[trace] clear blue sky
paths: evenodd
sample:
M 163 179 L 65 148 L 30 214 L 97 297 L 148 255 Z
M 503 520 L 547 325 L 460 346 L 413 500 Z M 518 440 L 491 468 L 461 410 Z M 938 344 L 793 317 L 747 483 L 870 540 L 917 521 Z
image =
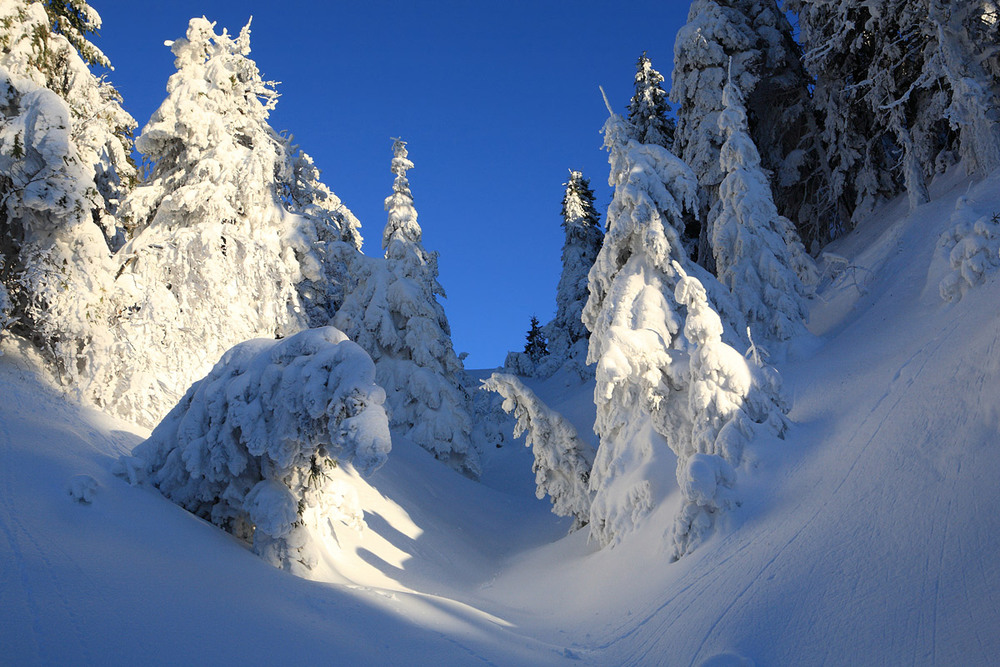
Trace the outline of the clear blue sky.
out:
M 143 3 L 121 0 L 90 0 L 105 21 L 97 42 L 116 66 L 110 76 L 142 128 L 164 97 L 174 58 L 162 42 L 184 36 L 189 17 L 203 15 L 236 34 L 252 13 L 252 54 L 266 79 L 276 80 L 281 97 L 270 121 L 275 130 L 288 130 L 323 171 L 323 180 L 361 219 L 366 254 L 378 254 L 384 218 L 383 201 L 392 188 L 390 136 L 406 139 L 415 168 L 409 174 L 426 248 L 440 252 L 440 280 L 449 295 L 443 303 L 451 323 L 456 351 L 469 353 L 467 368 L 500 366 L 507 350 L 522 349 L 531 314 L 545 322 L 553 316 L 563 237 L 559 212 L 568 169 L 578 169 L 591 179 L 603 219 L 610 197 L 607 160 L 599 131 L 608 115 L 597 86 L 603 86 L 617 111 L 623 111 L 631 95 L 635 61 L 644 49 L 669 82 L 675 34 L 685 20 L 689 2 L 668 0 L 618 3 L 553 1 L 449 2 L 323 1 L 285 0 L 281 2 L 189 0 Z

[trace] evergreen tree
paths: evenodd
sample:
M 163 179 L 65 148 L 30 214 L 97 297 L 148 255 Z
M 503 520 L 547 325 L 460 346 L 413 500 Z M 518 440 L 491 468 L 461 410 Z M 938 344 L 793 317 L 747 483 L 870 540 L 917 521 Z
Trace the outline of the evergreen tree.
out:
M 251 543 L 255 552 L 278 567 L 311 569 L 319 560 L 316 547 L 339 514 L 336 507 L 343 492 L 332 487 L 327 474 L 337 465 L 349 465 L 366 475 L 385 463 L 391 444 L 383 406 L 384 392 L 375 383 L 375 370 L 370 358 L 341 332 L 328 327 L 300 332 L 282 341 L 254 340 L 243 342 L 226 352 L 206 377 L 195 382 L 144 443 L 121 463 L 132 478 L 147 479 L 167 498 L 206 520 Z
M 546 343 L 546 338 L 537 318 L 532 315 L 530 323 L 530 328 L 526 336 L 526 344 L 523 352 L 531 359 L 532 363 L 537 365 L 545 357 L 549 354 Z
M 684 384 L 683 341 L 678 334 L 683 320 L 671 297 L 678 278 L 673 262 L 696 271 L 683 249 L 677 229 L 685 213 L 697 207 L 698 185 L 691 169 L 663 147 L 635 142 L 628 122 L 613 112 L 603 129 L 611 167 L 609 182 L 616 189 L 608 213 L 605 239 L 589 277 L 590 297 L 583 311 L 583 321 L 591 332 L 588 363 L 596 364 L 595 400 L 597 407 L 595 430 L 601 440 L 589 482 L 594 493 L 590 524 L 591 536 L 602 545 L 616 543 L 667 493 L 663 481 L 671 474 L 666 447 L 684 431 L 683 401 L 678 390 Z M 727 291 L 717 282 L 718 294 Z
M 107 66 L 107 60 L 87 39 L 101 25 L 99 15 L 82 0 L 71 3 L 77 19 L 69 20 L 57 4 L 20 0 L 0 3 L 0 188 L 4 202 L 0 215 L 0 279 L 8 296 L 9 330 L 32 340 L 53 364 L 58 375 L 87 396 L 93 389 L 95 367 L 107 354 L 111 339 L 107 324 L 110 313 L 107 298 L 113 271 L 109 251 L 124 239 L 115 222 L 118 202 L 134 181 L 135 170 L 130 158 L 133 119 L 121 108 L 119 95 L 108 82 L 91 74 L 86 61 Z
M 480 473 L 478 453 L 471 442 L 470 400 L 460 381 L 464 369 L 453 349 L 447 317 L 437 298 L 446 296 L 437 279 L 437 255 L 424 249 L 406 173 L 414 165 L 408 158 L 405 142 L 395 139 L 393 145 L 392 171 L 395 176 L 392 194 L 385 201 L 388 218 L 383 235 L 384 260 L 360 257 L 356 258 L 356 273 L 359 277 L 358 288 L 348 295 L 333 322 L 372 355 L 376 365 L 378 383 L 385 388 L 392 427 L 456 469 L 474 477 Z
M 988 72 L 990 59 L 982 53 L 983 38 L 989 34 L 988 3 L 945 3 L 938 0 L 883 0 L 842 2 L 831 0 L 796 0 L 788 6 L 799 13 L 807 62 L 816 77 L 816 104 L 823 117 L 823 138 L 832 161 L 834 191 L 855 222 L 869 213 L 878 201 L 906 190 L 913 207 L 929 200 L 927 179 L 962 158 L 968 170 L 986 173 L 1000 165 L 1000 128 L 989 109 L 997 104 L 997 76 Z
M 635 92 L 629 103 L 628 118 L 634 129 L 634 137 L 638 142 L 658 145 L 668 149 L 673 147 L 676 123 L 670 116 L 670 108 L 667 94 L 661 86 L 664 80 L 663 76 L 655 69 L 644 51 L 637 62 L 634 82 Z
M 168 95 L 137 139 L 137 147 L 152 165 L 149 177 L 123 204 L 123 213 L 138 233 L 119 253 L 116 328 L 123 343 L 109 368 L 104 402 L 122 416 L 141 423 L 156 423 L 196 378 L 203 376 L 226 349 L 245 339 L 283 337 L 310 324 L 299 303 L 297 284 L 302 278 L 302 254 L 311 250 L 300 243 L 302 217 L 288 214 L 281 199 L 287 157 L 286 144 L 267 123 L 278 96 L 250 58 L 249 24 L 234 38 L 203 18 L 191 19 L 185 38 L 170 43 L 177 69 L 167 82 Z
M 723 323 L 708 301 L 706 290 L 700 281 L 685 274 L 679 264 L 676 269 L 681 276 L 674 295 L 678 305 L 686 309 L 684 336 L 689 345 L 685 392 L 687 397 L 686 416 L 690 429 L 669 443 L 677 457 L 676 475 L 683 502 L 674 522 L 673 536 L 673 559 L 677 559 L 694 549 L 710 532 L 718 515 L 740 503 L 735 489 L 736 468 L 741 462 L 745 448 L 762 428 L 782 438 L 787 428 L 787 406 L 781 395 L 780 378 L 774 370 L 762 365 L 756 357 L 749 362 L 736 350 L 722 341 Z
M 792 25 L 774 0 L 696 0 L 691 6 L 688 22 L 677 35 L 671 99 L 678 105 L 675 150 L 694 169 L 702 189 L 701 219 L 707 221 L 700 234 L 698 262 L 711 268 L 710 238 L 713 221 L 709 214 L 718 198 L 718 187 L 724 176 L 717 161 L 724 138 L 718 128 L 718 115 L 723 111 L 722 91 L 730 72 L 748 107 L 750 134 L 759 148 L 764 168 L 771 176 L 777 206 L 782 214 L 794 220 L 807 242 L 824 242 L 829 238 L 828 229 L 836 226 L 837 211 L 830 192 L 828 159 L 820 141 L 809 94 L 810 82 L 801 64 L 800 51 L 792 35 Z
M 719 188 L 720 199 L 713 214 L 714 221 L 712 243 L 719 280 L 731 290 L 756 339 L 781 343 L 804 333 L 805 301 L 809 294 L 808 284 L 815 284 L 817 278 L 815 265 L 800 243 L 791 222 L 778 214 L 755 146 L 748 133 L 747 117 L 739 91 L 730 81 L 723 90 L 724 109 L 718 117 L 719 128 L 727 138 L 721 148 L 720 165 L 726 175 Z
M 589 334 L 582 320 L 582 310 L 588 298 L 588 275 L 604 240 L 599 224 L 599 215 L 594 206 L 594 194 L 587 179 L 578 171 L 571 171 L 569 181 L 564 184 L 565 189 L 561 213 L 565 238 L 562 250 L 562 269 L 557 288 L 555 317 L 544 327 L 550 359 L 561 367 L 568 362 L 579 372 L 584 372 Z

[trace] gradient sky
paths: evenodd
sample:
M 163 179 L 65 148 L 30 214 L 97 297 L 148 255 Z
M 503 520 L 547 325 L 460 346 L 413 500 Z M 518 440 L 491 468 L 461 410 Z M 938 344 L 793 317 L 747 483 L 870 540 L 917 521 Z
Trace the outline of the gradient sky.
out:
M 270 120 L 274 129 L 288 131 L 323 171 L 323 180 L 361 220 L 366 254 L 378 254 L 386 216 L 382 204 L 392 185 L 390 136 L 406 139 L 415 168 L 408 174 L 427 248 L 440 253 L 440 280 L 449 297 L 443 302 L 451 324 L 456 352 L 468 352 L 467 369 L 500 366 L 507 350 L 522 348 L 532 314 L 546 323 L 554 313 L 562 241 L 560 206 L 569 168 L 580 170 L 591 180 L 603 220 L 610 198 L 607 158 L 599 132 L 608 115 L 597 86 L 603 86 L 617 112 L 623 112 L 630 98 L 636 60 L 644 49 L 669 82 L 675 34 L 685 20 L 689 2 L 668 0 L 618 3 L 581 1 L 418 2 L 285 0 L 281 2 L 189 0 L 149 3 L 130 0 L 89 0 L 105 21 L 97 42 L 116 66 L 110 76 L 141 129 L 165 96 L 166 81 L 174 70 L 172 55 L 162 42 L 184 36 L 189 18 L 203 15 L 236 34 L 252 14 L 251 53 L 266 79 L 279 81 L 280 101 Z

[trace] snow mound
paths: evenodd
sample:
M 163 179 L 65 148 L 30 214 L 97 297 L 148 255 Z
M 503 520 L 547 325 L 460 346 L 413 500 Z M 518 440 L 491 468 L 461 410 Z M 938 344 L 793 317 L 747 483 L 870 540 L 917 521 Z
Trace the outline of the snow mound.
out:
M 391 447 L 387 418 L 382 407 L 386 393 L 374 383 L 375 369 L 370 357 L 339 330 L 329 327 L 302 332 L 283 341 L 251 340 L 231 348 L 205 378 L 195 383 L 145 442 L 134 450 L 135 460 L 125 460 L 120 468 L 132 478 L 137 467 L 168 499 L 253 544 L 253 550 L 275 565 L 311 568 L 317 562 L 310 535 L 326 525 L 332 508 L 339 516 L 344 494 L 327 488 L 332 482 L 330 471 L 341 464 L 351 464 L 366 475 L 384 464 Z

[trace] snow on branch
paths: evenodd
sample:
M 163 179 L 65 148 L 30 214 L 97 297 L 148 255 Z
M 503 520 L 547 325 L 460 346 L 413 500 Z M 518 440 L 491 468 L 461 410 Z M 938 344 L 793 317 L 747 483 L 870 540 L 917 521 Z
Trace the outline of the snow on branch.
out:
M 535 460 L 533 467 L 536 478 L 536 496 L 541 500 L 546 494 L 551 498 L 553 512 L 559 516 L 572 516 L 574 520 L 572 530 L 579 529 L 588 523 L 592 496 L 588 484 L 594 454 L 590 446 L 580 439 L 574 427 L 564 417 L 547 406 L 515 377 L 507 374 L 495 373 L 482 383 L 482 389 L 498 393 L 504 398 L 503 409 L 516 418 L 514 438 L 526 434 L 525 445 L 532 448 Z

